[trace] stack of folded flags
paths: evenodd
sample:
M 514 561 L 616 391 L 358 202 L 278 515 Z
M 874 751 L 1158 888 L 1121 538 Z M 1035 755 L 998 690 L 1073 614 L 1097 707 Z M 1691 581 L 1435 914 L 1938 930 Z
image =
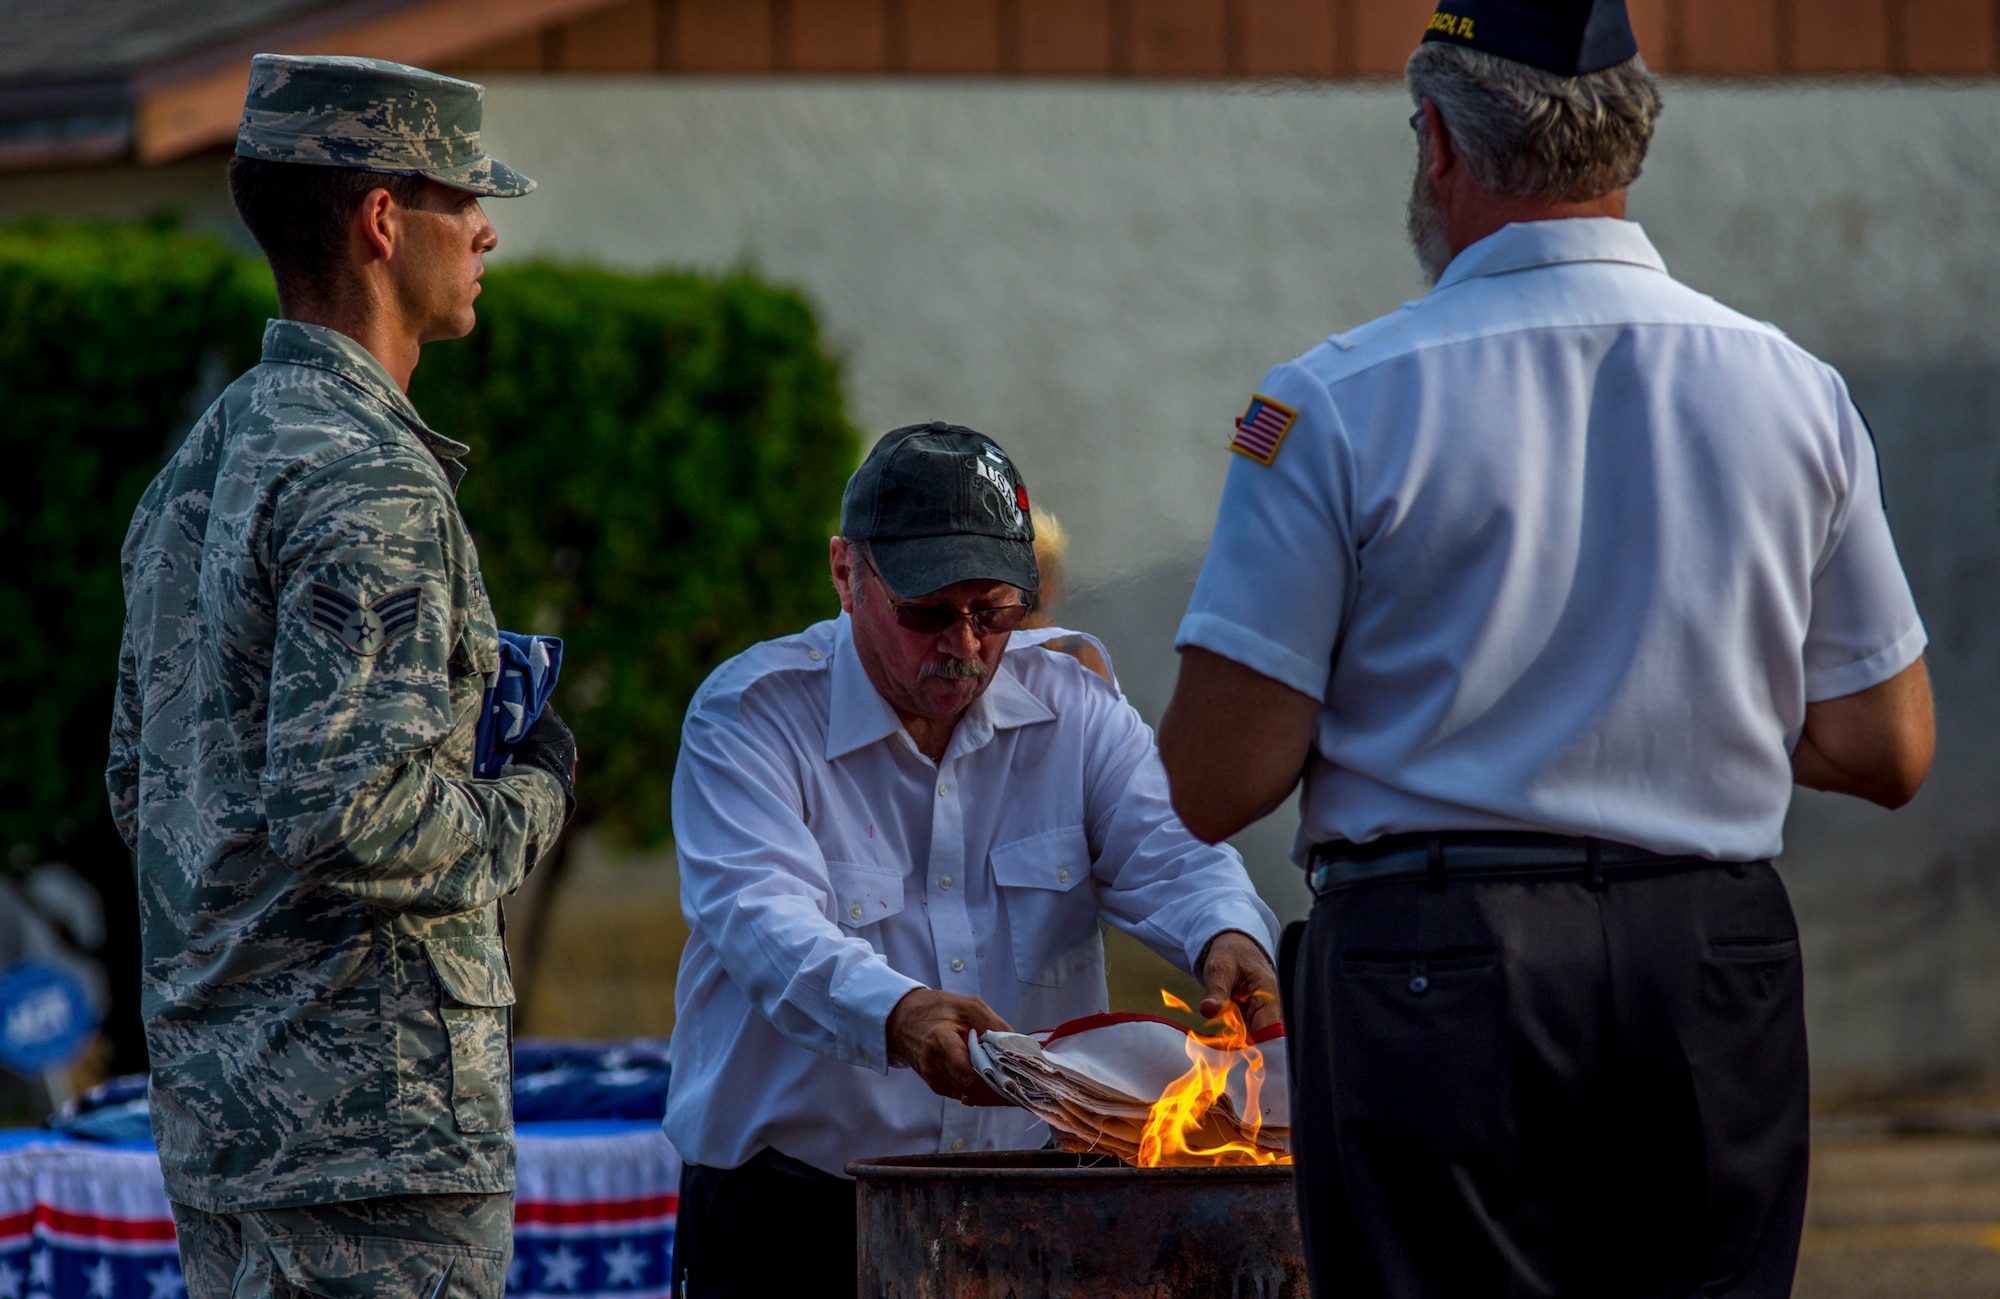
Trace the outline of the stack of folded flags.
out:
M 519 1039 L 513 1049 L 513 1101 L 516 1121 L 524 1123 L 583 1120 L 660 1120 L 671 1079 L 670 1049 L 666 1040 L 641 1038 L 615 1042 L 573 1042 Z M 78 1096 L 45 1121 L 49 1128 L 78 1138 L 115 1143 L 149 1143 L 152 1139 L 149 1109 L 149 1074 L 117 1076 Z
M 514 1043 L 513 1098 L 517 1123 L 583 1120 L 661 1119 L 671 1078 L 670 1052 L 666 1040 L 641 1038 L 615 1042 L 575 1042 L 523 1039 Z
M 1037 1033 L 983 1032 L 972 1034 L 969 1045 L 974 1067 L 997 1093 L 1047 1122 L 1064 1150 L 1111 1152 L 1130 1163 L 1140 1163 L 1140 1142 L 1154 1103 L 1193 1069 L 1196 1054 L 1224 1078 L 1222 1091 L 1182 1141 L 1191 1151 L 1214 1150 L 1233 1144 L 1255 1147 L 1217 1159 L 1170 1154 L 1162 1162 L 1173 1165 L 1288 1161 L 1289 1147 L 1288 1067 L 1282 1026 L 1251 1035 L 1251 1050 L 1213 1046 L 1168 1019 L 1142 1014 L 1100 1014 Z M 1262 1078 L 1254 1111 L 1248 1095 L 1253 1051 L 1262 1054 Z

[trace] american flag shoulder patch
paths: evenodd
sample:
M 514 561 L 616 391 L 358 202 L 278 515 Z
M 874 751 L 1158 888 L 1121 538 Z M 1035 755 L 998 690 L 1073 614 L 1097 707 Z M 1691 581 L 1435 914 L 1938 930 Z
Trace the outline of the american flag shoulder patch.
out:
M 1284 439 L 1298 417 L 1295 410 L 1262 394 L 1255 394 L 1243 415 L 1236 422 L 1236 431 L 1230 443 L 1230 450 L 1267 466 L 1272 463 Z

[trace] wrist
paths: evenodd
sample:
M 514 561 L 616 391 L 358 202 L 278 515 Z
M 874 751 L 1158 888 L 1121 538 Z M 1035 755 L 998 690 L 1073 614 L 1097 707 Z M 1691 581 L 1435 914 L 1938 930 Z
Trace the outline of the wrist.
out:
M 884 1044 L 886 1057 L 890 1065 L 910 1065 L 908 1054 L 902 1049 L 910 1019 L 918 1012 L 918 996 L 927 990 L 918 986 L 903 994 L 889 1011 L 884 1024 Z

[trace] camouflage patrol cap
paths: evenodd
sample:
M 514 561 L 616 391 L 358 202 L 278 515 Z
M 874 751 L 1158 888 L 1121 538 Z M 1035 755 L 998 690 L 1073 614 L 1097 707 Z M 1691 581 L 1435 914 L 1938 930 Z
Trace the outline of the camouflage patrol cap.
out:
M 356 57 L 257 54 L 252 62 L 249 86 L 235 152 L 242 157 L 420 176 L 483 196 L 510 197 L 527 194 L 537 183 L 484 153 L 481 143 L 483 86 L 390 61 Z

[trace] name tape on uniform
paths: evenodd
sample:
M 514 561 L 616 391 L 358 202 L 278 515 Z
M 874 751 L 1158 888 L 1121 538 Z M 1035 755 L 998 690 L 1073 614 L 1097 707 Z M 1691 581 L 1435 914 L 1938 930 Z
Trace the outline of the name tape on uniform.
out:
M 1272 463 L 1285 437 L 1297 419 L 1295 410 L 1261 394 L 1255 394 L 1243 415 L 1236 422 L 1236 431 L 1230 443 L 1230 449 L 1266 466 Z

